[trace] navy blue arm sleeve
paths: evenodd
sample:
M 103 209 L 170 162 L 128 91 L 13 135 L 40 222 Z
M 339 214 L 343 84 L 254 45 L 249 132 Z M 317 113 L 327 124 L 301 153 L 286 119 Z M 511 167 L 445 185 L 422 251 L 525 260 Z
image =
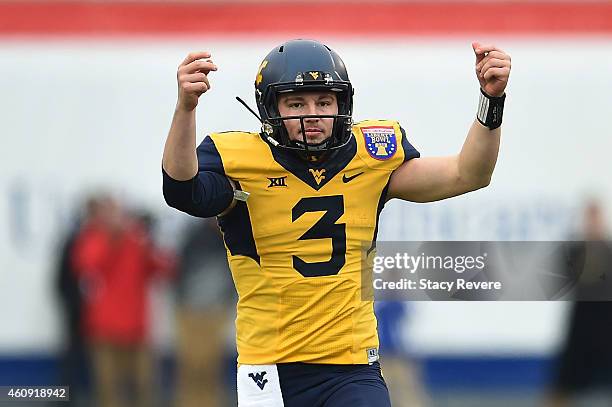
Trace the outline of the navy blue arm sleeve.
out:
M 172 179 L 162 167 L 163 185 L 163 193 L 166 203 L 172 207 L 196 217 L 212 217 L 219 214 L 229 207 L 233 199 L 233 189 L 225 175 L 220 156 L 212 140 L 208 136 L 197 149 L 199 172 L 192 180 L 180 181 Z
M 233 190 L 230 183 L 226 177 L 212 171 L 200 171 L 195 177 L 190 180 L 184 181 L 179 181 L 172 178 L 162 168 L 163 180 L 163 193 L 166 203 L 170 206 L 193 216 L 202 217 L 212 217 L 217 215 L 224 211 L 231 203 L 233 199 Z

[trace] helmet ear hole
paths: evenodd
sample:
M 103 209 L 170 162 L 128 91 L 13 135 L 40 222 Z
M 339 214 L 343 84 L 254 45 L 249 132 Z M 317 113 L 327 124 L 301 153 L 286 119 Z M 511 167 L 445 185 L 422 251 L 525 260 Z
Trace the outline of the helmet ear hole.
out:
M 281 45 L 278 51 L 280 53 L 282 53 L 284 50 L 284 45 Z

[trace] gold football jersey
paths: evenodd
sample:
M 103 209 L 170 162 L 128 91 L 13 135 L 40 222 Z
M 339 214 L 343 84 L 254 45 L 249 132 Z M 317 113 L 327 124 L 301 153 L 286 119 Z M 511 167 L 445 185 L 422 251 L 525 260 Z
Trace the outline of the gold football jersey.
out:
M 337 364 L 364 364 L 376 357 L 378 348 L 377 327 L 372 301 L 362 299 L 361 290 L 362 253 L 364 245 L 373 247 L 376 236 L 379 215 L 383 207 L 391 173 L 404 162 L 420 155 L 406 139 L 403 129 L 396 121 L 370 120 L 353 125 L 353 136 L 348 144 L 332 152 L 323 162 L 310 162 L 289 151 L 269 145 L 258 133 L 230 132 L 212 134 L 198 147 L 199 169 L 221 172 L 236 182 L 238 188 L 251 194 L 245 202 L 239 202 L 229 214 L 219 218 L 219 224 L 224 236 L 231 271 L 239 297 L 236 322 L 237 334 L 238 362 L 242 364 L 266 364 L 290 362 Z

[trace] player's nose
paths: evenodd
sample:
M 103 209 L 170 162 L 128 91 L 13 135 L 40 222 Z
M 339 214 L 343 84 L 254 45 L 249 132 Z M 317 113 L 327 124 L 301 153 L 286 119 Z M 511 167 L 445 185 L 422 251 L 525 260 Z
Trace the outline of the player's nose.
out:
M 317 112 L 317 107 L 316 103 L 312 102 L 306 104 L 306 114 L 309 115 L 315 115 L 319 112 Z M 318 118 L 307 118 L 307 120 L 318 120 Z

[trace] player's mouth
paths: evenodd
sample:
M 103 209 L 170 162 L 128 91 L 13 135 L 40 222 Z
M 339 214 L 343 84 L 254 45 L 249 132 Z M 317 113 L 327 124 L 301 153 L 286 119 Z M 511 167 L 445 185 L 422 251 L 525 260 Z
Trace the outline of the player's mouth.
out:
M 323 134 L 323 130 L 315 127 L 304 128 L 305 132 L 305 134 L 307 138 L 313 138 L 318 137 Z

